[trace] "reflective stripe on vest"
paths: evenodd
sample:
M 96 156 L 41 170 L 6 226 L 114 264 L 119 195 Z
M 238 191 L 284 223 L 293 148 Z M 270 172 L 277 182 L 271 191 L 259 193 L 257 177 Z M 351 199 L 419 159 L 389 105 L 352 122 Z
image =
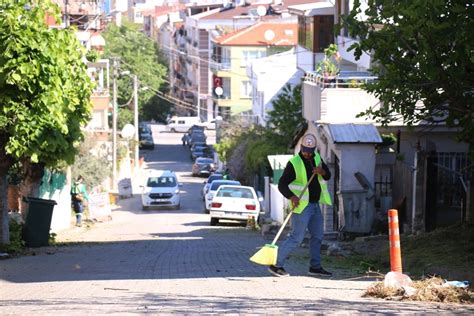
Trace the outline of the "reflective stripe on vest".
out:
M 299 155 L 297 155 L 290 159 L 291 164 L 292 164 L 295 171 L 295 180 L 290 183 L 289 187 L 292 192 L 297 196 L 299 196 L 306 185 L 308 180 L 305 166 L 303 161 Z M 321 193 L 319 203 L 328 205 L 332 205 L 331 199 L 328 191 L 326 182 L 321 175 L 318 175 L 318 181 L 320 185 L 321 189 Z M 295 213 L 300 214 L 303 210 L 309 203 L 309 192 L 310 191 L 306 190 L 301 198 L 298 206 L 292 211 Z M 315 166 L 319 166 L 321 163 L 321 158 L 319 154 L 315 152 L 314 162 L 315 160 Z

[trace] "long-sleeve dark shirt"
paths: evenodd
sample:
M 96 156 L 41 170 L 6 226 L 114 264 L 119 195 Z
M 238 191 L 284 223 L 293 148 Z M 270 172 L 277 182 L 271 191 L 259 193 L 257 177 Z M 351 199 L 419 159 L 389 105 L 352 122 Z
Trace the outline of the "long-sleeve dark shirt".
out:
M 278 186 L 279 192 L 289 200 L 292 196 L 298 196 L 289 189 L 289 184 L 296 179 L 296 174 L 293 166 L 291 162 L 288 162 L 279 181 Z M 321 188 L 316 176 L 313 181 L 309 184 L 308 188 L 309 192 L 309 203 L 315 203 L 319 201 L 321 192 Z M 307 175 L 307 179 L 309 180 L 311 176 L 313 168 L 315 168 L 314 163 L 314 153 L 310 160 L 306 160 L 299 152 L 300 157 L 304 163 Z M 329 180 L 331 176 L 329 169 L 321 157 L 321 165 L 325 172 L 325 174 L 323 177 L 324 180 Z

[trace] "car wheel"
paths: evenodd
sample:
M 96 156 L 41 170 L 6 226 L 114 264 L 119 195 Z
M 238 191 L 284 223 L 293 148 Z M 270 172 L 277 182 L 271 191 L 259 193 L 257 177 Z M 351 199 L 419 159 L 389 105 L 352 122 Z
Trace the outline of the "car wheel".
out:
M 210 223 L 211 226 L 216 226 L 218 224 L 219 220 L 218 218 L 211 218 Z
M 170 132 L 171 131 L 173 133 L 177 132 L 176 131 L 175 128 L 171 128 Z

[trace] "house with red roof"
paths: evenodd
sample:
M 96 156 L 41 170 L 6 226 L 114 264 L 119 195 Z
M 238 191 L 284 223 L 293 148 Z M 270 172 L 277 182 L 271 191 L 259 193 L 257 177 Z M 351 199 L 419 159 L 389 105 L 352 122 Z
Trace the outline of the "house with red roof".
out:
M 213 96 L 214 90 L 213 76 L 214 72 L 211 68 L 213 51 L 212 40 L 221 36 L 250 26 L 260 22 L 295 23 L 297 18 L 288 14 L 288 6 L 314 2 L 314 0 L 298 0 L 276 1 L 224 1 L 220 8 L 204 10 L 197 14 L 193 14 L 195 10 L 188 10 L 191 14 L 186 16 L 183 27 L 177 31 L 177 38 L 183 37 L 185 43 L 176 44 L 172 49 L 177 62 L 170 64 L 170 82 L 174 83 L 172 93 L 178 98 L 183 97 L 194 105 L 195 109 L 192 115 L 199 115 L 204 119 L 210 120 L 218 114 L 219 110 Z M 198 2 L 186 5 L 193 8 L 203 3 Z
M 286 52 L 293 55 L 292 49 L 297 45 L 297 27 L 296 23 L 287 23 L 263 22 L 263 21 L 248 27 L 225 34 L 212 40 L 211 44 L 212 48 L 212 55 L 211 60 L 213 108 L 217 110 L 217 114 L 225 118 L 231 115 L 246 112 L 251 115 L 252 105 L 252 101 L 254 93 L 251 80 L 247 72 L 247 68 L 252 61 L 279 53 Z

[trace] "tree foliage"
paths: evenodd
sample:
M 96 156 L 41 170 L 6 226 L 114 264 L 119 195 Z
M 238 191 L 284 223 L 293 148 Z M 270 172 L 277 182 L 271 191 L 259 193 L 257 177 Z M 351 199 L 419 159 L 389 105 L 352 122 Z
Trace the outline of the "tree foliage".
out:
M 92 137 L 86 137 L 79 147 L 79 151 L 74 163 L 71 167 L 72 176 L 75 180 L 81 174 L 85 180 L 84 181 L 89 190 L 105 182 L 111 171 L 111 165 L 107 158 L 107 149 L 102 147 L 102 152 L 97 150 L 97 144 Z
M 54 167 L 60 164 L 72 163 L 77 152 L 75 145 L 84 138 L 81 129 L 90 119 L 92 108 L 90 97 L 92 90 L 92 84 L 86 72 L 86 66 L 82 60 L 85 52 L 71 29 L 49 28 L 46 24 L 46 14 L 59 20 L 59 8 L 49 0 L 5 0 L 0 5 L 0 102 L 2 110 L 0 116 L 0 176 L 1 213 L 0 224 L 1 243 L 8 243 L 8 208 L 5 202 L 6 175 L 10 167 L 16 162 L 21 161 L 23 166 L 29 166 L 31 173 L 38 175 L 43 166 Z
M 219 143 L 215 145 L 220 160 L 225 162 L 233 177 L 245 184 L 251 185 L 255 175 L 259 173 L 263 170 L 267 171 L 271 169 L 267 157 L 268 155 L 283 154 L 287 153 L 288 149 L 288 144 L 284 138 L 277 134 L 271 129 L 258 126 L 251 126 L 247 128 L 242 128 L 242 123 L 237 121 L 227 127 L 223 137 Z
M 282 91 L 273 102 L 273 110 L 268 113 L 269 117 L 269 126 L 273 127 L 278 136 L 280 137 L 289 144 L 298 125 L 304 121 L 302 114 L 302 106 L 301 85 L 293 86 L 287 84 L 282 90 Z
M 158 112 L 168 114 L 170 106 L 167 102 L 154 97 L 160 89 L 163 84 L 167 71 L 166 67 L 162 63 L 162 59 L 156 43 L 138 30 L 138 26 L 125 22 L 119 28 L 111 22 L 103 34 L 107 44 L 105 47 L 104 57 L 111 59 L 115 57 L 119 58 L 120 72 L 129 70 L 131 74 L 137 75 L 140 83 L 140 87 L 147 87 L 148 89 L 139 91 L 139 111 L 141 119 L 157 119 L 149 115 L 154 115 Z M 118 80 L 118 103 L 123 104 L 131 100 L 133 91 L 132 82 L 130 76 L 120 76 Z M 155 111 L 148 109 L 149 107 L 158 109 Z
M 349 47 L 358 59 L 365 52 L 372 53 L 376 64 L 372 70 L 380 78 L 375 82 L 366 86 L 366 90 L 374 94 L 383 102 L 383 106 L 369 109 L 360 115 L 366 115 L 383 124 L 387 124 L 402 117 L 407 126 L 423 122 L 438 124 L 445 124 L 450 127 L 459 127 L 459 139 L 473 145 L 474 141 L 473 106 L 474 76 L 474 58 L 473 49 L 474 37 L 473 8 L 472 1 L 462 0 L 437 0 L 429 1 L 417 0 L 407 1 L 367 0 L 367 6 L 361 5 L 361 0 L 356 0 L 350 14 L 343 19 L 343 26 L 347 28 L 351 36 L 360 39 Z
M 72 163 L 76 151 L 73 146 L 83 135 L 80 128 L 88 122 L 91 116 L 90 96 L 92 91 L 92 84 L 86 73 L 86 66 L 81 59 L 84 53 L 72 30 L 49 29 L 45 23 L 45 12 L 58 14 L 58 8 L 47 1 L 12 1 L 3 2 L 0 24 L 0 101 L 2 108 L 0 118 L 0 133 L 9 138 L 3 140 L 2 144 L 6 154 L 16 159 L 27 157 L 33 162 L 41 162 L 48 166 L 53 166 L 60 160 Z

